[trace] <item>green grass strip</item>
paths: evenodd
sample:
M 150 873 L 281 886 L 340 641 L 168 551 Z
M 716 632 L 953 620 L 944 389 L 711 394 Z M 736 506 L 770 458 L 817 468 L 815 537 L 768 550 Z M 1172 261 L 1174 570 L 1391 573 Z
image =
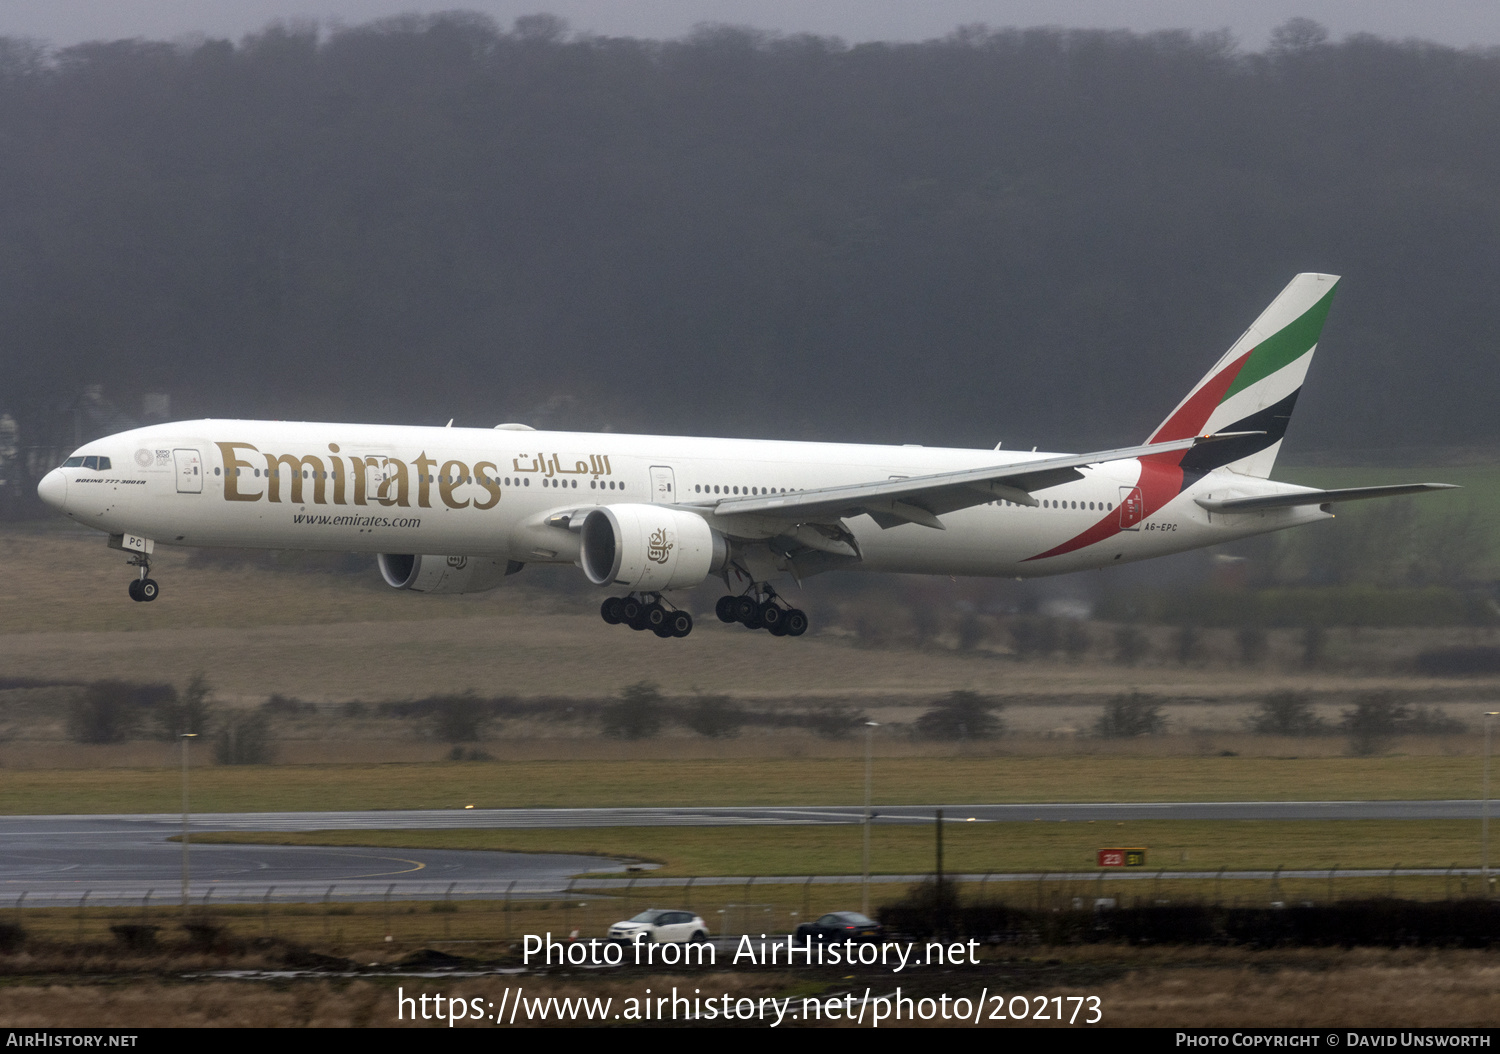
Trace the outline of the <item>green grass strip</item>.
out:
M 192 809 L 198 812 L 543 807 L 761 805 L 857 805 L 863 802 L 863 761 L 856 759 L 566 761 L 207 767 L 192 772 Z M 876 759 L 873 782 L 876 805 L 1031 802 L 1330 800 L 1478 798 L 1482 777 L 1480 757 L 1393 756 L 1368 758 L 1152 757 L 1099 755 L 1079 757 L 973 757 Z M 181 808 L 179 771 L 167 767 L 150 769 L 0 770 L 0 808 L 6 814 L 174 812 Z
M 944 830 L 944 866 L 949 873 L 1093 871 L 1098 848 L 1145 846 L 1148 850 L 1146 871 L 1263 870 L 1433 868 L 1479 865 L 1479 821 L 1315 821 L 1149 821 L 1123 822 L 947 823 Z M 233 832 L 194 836 L 194 841 L 250 844 L 364 846 L 420 851 L 440 849 L 475 849 L 593 854 L 661 863 L 660 876 L 803 876 L 813 874 L 856 875 L 862 870 L 860 825 L 805 827 L 771 826 L 485 830 Z M 923 874 L 934 870 L 935 828 L 930 825 L 875 826 L 871 833 L 871 874 Z

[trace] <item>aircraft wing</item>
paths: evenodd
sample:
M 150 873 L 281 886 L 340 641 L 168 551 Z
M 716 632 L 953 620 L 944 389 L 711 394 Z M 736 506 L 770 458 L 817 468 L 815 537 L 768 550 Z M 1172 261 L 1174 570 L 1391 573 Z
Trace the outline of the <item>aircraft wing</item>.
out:
M 1195 502 L 1209 512 L 1243 512 L 1311 505 L 1318 505 L 1366 499 L 1387 497 L 1449 489 L 1459 489 L 1456 485 L 1429 483 L 1422 483 L 1325 490 L 1315 490 L 1251 497 L 1221 499 L 1199 498 Z
M 944 530 L 939 515 L 999 499 L 1033 507 L 1039 503 L 1030 493 L 1081 478 L 1079 468 L 1106 462 L 1185 450 L 1200 444 L 1235 437 L 1225 434 L 1010 464 L 788 493 L 723 500 L 713 506 L 714 517 L 753 517 L 790 523 L 834 523 L 846 517 L 869 513 L 883 529 L 909 522 Z

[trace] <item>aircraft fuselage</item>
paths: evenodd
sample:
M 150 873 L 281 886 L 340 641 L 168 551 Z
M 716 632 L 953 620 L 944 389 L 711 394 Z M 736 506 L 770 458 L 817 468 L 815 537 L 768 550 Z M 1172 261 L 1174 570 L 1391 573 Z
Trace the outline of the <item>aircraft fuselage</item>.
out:
M 72 519 L 110 534 L 143 536 L 161 544 L 392 553 L 453 553 L 533 563 L 577 563 L 579 532 L 551 523 L 561 513 L 622 504 L 666 504 L 697 511 L 715 526 L 714 507 L 742 497 L 794 493 L 967 469 L 1045 461 L 1060 455 L 986 450 L 487 429 L 207 420 L 146 427 L 101 439 L 74 452 L 85 464 L 53 470 L 40 492 Z M 1131 458 L 1082 468 L 1077 479 L 1038 490 L 1034 507 L 1001 498 L 941 515 L 942 530 L 911 521 L 883 529 L 867 514 L 846 521 L 861 556 L 849 569 L 977 576 L 1027 576 L 1055 574 L 1153 557 L 1328 518 L 1316 505 L 1232 514 L 1210 514 L 1195 498 L 1288 493 L 1305 489 L 1218 469 L 1195 480 L 1154 480 L 1150 458 Z M 732 516 L 737 536 L 757 533 Z

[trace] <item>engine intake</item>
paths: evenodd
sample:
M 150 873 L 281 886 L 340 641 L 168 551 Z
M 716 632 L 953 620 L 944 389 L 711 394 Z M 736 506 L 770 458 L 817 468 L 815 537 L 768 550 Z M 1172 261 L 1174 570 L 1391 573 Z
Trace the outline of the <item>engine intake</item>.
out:
M 501 585 L 504 577 L 521 569 L 521 563 L 488 557 L 394 554 L 378 554 L 378 565 L 385 582 L 393 588 L 440 594 L 456 594 L 488 591 Z
M 658 505 L 618 504 L 594 509 L 587 514 L 581 532 L 580 563 L 590 582 L 599 586 L 621 585 L 631 589 L 655 591 L 696 586 L 725 565 L 729 551 L 724 537 L 695 514 Z

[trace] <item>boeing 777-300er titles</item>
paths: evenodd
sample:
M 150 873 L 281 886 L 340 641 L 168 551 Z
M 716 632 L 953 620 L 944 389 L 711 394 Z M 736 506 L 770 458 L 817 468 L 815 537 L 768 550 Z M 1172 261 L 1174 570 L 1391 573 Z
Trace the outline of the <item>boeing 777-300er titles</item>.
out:
M 807 616 L 781 599 L 772 582 L 836 569 L 977 576 L 1041 576 L 1136 561 L 1325 519 L 1334 503 L 1444 488 L 1432 483 L 1319 491 L 1268 479 L 1333 296 L 1337 276 L 1304 273 L 1295 278 L 1141 446 L 1075 455 L 936 448 L 551 432 L 511 424 L 479 429 L 207 420 L 150 426 L 88 442 L 38 484 L 46 503 L 103 532 L 139 571 L 128 592 L 134 601 L 154 601 L 159 591 L 148 570 L 156 544 L 369 552 L 391 587 L 437 593 L 488 591 L 530 562 L 575 564 L 596 585 L 626 592 L 602 602 L 603 619 L 668 636 L 687 636 L 694 620 L 663 596 L 719 576 L 731 592 L 717 603 L 718 618 L 792 637 L 806 632 Z

